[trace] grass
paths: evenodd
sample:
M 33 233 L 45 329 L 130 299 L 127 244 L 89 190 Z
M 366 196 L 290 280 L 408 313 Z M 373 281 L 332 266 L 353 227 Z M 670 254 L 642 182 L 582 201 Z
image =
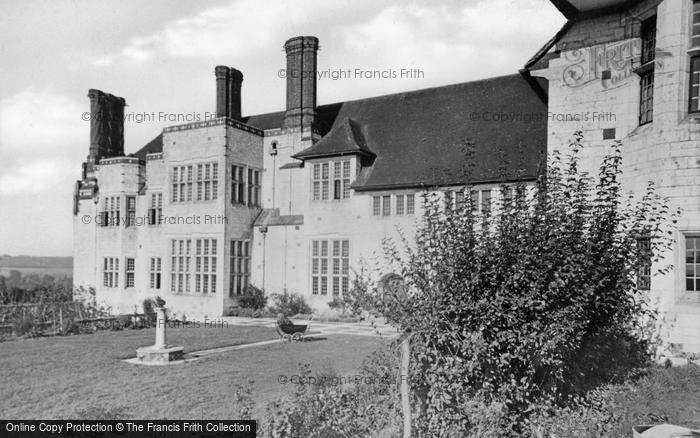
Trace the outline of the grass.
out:
M 279 375 L 291 376 L 298 373 L 300 363 L 310 363 L 313 370 L 320 372 L 332 368 L 342 375 L 355 374 L 365 356 L 380 346 L 381 339 L 366 336 L 334 335 L 299 344 L 285 344 L 277 343 L 210 355 L 192 362 L 164 367 L 158 366 L 141 366 L 124 363 L 122 359 L 134 357 L 136 348 L 153 344 L 154 329 L 95 333 L 91 335 L 14 340 L 0 344 L 0 410 L 5 418 L 40 419 L 57 419 L 80 418 L 88 413 L 117 412 L 123 419 L 223 419 L 236 417 L 233 407 L 235 385 L 255 381 L 252 385 L 256 416 L 262 415 L 266 404 L 294 391 L 293 385 L 278 383 Z M 168 330 L 168 343 L 185 346 L 186 352 L 273 339 L 277 336 L 271 328 L 233 326 L 228 328 L 181 328 Z
M 643 377 L 618 385 L 610 385 L 590 393 L 590 399 L 595 403 L 592 408 L 582 407 L 562 410 L 544 421 L 539 421 L 541 434 L 536 436 L 551 436 L 560 437 L 573 436 L 591 438 L 603 436 L 613 438 L 626 438 L 631 436 L 632 427 L 638 425 L 654 425 L 666 423 L 700 430 L 700 391 L 700 366 L 690 365 L 685 367 L 671 368 L 653 367 L 648 370 Z
M 621 385 L 613 389 L 612 406 L 620 406 L 620 412 L 625 414 L 621 422 L 623 431 L 629 431 L 633 425 L 646 424 L 656 424 L 664 422 L 696 429 L 700 428 L 700 379 L 700 366 L 693 365 L 683 367 L 667 368 L 656 367 L 651 369 L 647 375 L 636 381 L 625 385 Z

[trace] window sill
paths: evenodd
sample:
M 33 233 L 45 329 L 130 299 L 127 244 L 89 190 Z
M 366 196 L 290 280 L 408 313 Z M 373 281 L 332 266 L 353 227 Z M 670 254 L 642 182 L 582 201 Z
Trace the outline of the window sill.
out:
M 194 297 L 205 298 L 214 298 L 216 297 L 216 293 L 209 293 L 205 294 L 201 293 L 185 292 L 172 292 L 171 290 L 170 294 L 174 296 Z
M 174 206 L 192 204 L 210 203 L 215 202 L 219 200 L 219 198 L 215 198 L 217 199 L 201 200 L 191 200 L 170 202 L 169 204 L 170 206 Z
M 397 219 L 408 218 L 412 218 L 415 216 L 412 212 L 411 214 L 395 215 L 397 214 L 391 215 L 371 215 L 371 218 L 376 219 Z
M 693 112 L 691 113 L 687 113 L 685 117 L 682 120 L 683 123 L 700 123 L 700 112 Z
M 687 50 L 687 54 L 691 56 L 700 55 L 700 47 L 692 47 Z
M 680 294 L 680 296 L 676 299 L 675 304 L 677 306 L 700 307 L 700 291 L 691 291 L 683 290 Z
M 254 205 L 246 204 L 238 202 L 232 202 L 229 204 L 233 207 L 246 208 L 263 208 L 259 205 Z

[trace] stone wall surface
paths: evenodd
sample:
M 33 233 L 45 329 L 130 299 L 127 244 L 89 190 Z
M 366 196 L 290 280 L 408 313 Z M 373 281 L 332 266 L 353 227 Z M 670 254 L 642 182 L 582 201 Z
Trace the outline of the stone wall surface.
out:
M 659 193 L 668 198 L 672 209 L 680 209 L 682 214 L 674 236 L 675 246 L 654 269 L 671 264 L 674 268 L 668 275 L 658 275 L 652 278 L 652 294 L 658 304 L 669 330 L 668 342 L 681 345 L 687 352 L 700 352 L 700 293 L 685 291 L 685 237 L 700 234 L 700 117 L 688 113 L 690 25 L 692 17 L 692 2 L 688 0 L 641 1 L 629 11 L 577 22 L 557 45 L 558 56 L 550 60 L 548 68 L 533 73 L 549 79 L 548 151 L 564 150 L 574 131 L 581 130 L 585 137 L 582 166 L 594 176 L 603 157 L 616 139 L 622 143 L 623 157 L 623 188 L 641 196 L 650 180 L 657 185 Z M 641 41 L 638 29 L 625 27 L 631 17 L 647 18 L 657 13 L 656 56 L 654 64 L 654 86 L 653 121 L 640 126 L 639 116 L 640 98 L 640 77 L 634 70 L 640 66 Z M 615 129 L 613 139 L 603 139 L 605 129 Z

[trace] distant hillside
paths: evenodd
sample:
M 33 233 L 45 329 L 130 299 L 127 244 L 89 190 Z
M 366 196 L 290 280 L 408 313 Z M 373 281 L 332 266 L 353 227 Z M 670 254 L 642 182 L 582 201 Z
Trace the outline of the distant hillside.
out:
M 44 257 L 20 255 L 18 256 L 0 255 L 0 268 L 39 268 L 62 269 L 72 269 L 73 265 L 73 257 Z

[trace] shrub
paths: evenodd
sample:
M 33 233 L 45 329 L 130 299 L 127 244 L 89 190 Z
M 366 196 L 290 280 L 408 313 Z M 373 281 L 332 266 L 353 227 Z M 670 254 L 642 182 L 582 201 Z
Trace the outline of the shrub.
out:
M 281 294 L 273 294 L 271 297 L 274 305 L 270 306 L 270 311 L 275 314 L 282 313 L 287 316 L 302 314 L 311 314 L 312 310 L 301 295 L 285 291 Z
M 238 297 L 238 303 L 240 307 L 249 308 L 256 310 L 263 309 L 267 304 L 267 298 L 263 290 L 256 287 L 252 285 L 248 285 L 244 295 Z
M 154 326 L 157 322 L 157 318 L 156 307 L 162 307 L 165 305 L 165 301 L 159 296 L 157 296 L 153 298 L 147 298 L 143 300 L 143 313 L 145 314 L 147 323 L 151 326 Z
M 131 315 L 120 315 L 115 325 L 119 328 L 122 329 L 126 329 L 132 327 L 133 323 Z
M 266 419 L 261 426 L 261 436 L 269 438 L 281 438 L 304 437 L 316 438 L 357 436 L 383 438 L 400 436 L 401 426 L 401 416 L 396 400 L 396 360 L 386 350 L 381 349 L 366 360 L 360 372 L 357 383 L 346 385 L 337 384 L 340 380 L 339 376 L 332 370 L 313 375 L 308 364 L 302 365 L 299 374 L 301 384 L 296 385 L 290 399 L 268 404 Z
M 234 387 L 234 407 L 233 411 L 234 413 L 233 417 L 240 418 L 249 419 L 253 417 L 254 409 L 254 401 L 252 387 L 254 381 L 250 380 L 247 385 L 235 384 Z
M 39 325 L 35 318 L 30 314 L 25 314 L 14 320 L 13 333 L 19 336 L 24 335 L 30 337 L 34 337 L 39 335 L 41 331 L 40 323 Z
M 253 309 L 244 307 L 238 309 L 237 314 L 236 316 L 241 317 L 253 317 L 254 311 Z
M 337 296 L 327 305 L 332 309 L 338 311 L 341 315 L 352 316 L 360 315 L 364 311 L 369 312 L 376 309 L 379 305 L 378 296 L 372 288 L 372 283 L 366 274 L 366 270 L 363 265 L 358 272 L 354 272 L 352 279 L 352 284 L 348 291 L 339 296 Z
M 155 325 L 156 323 L 157 315 L 155 309 L 155 304 L 152 298 L 144 299 L 142 304 L 143 308 L 143 312 L 146 320 L 149 325 Z
M 482 406 L 502 406 L 505 414 L 498 422 L 502 435 L 521 434 L 531 413 L 541 404 L 558 404 L 601 384 L 623 380 L 633 369 L 648 364 L 655 346 L 645 328 L 655 317 L 644 292 L 637 289 L 637 270 L 641 259 L 658 260 L 657 255 L 670 248 L 668 221 L 674 216 L 651 184 L 640 200 L 623 196 L 619 180 L 622 159 L 619 142 L 602 163 L 596 180 L 579 170 L 578 161 L 582 137 L 577 132 L 572 143 L 570 156 L 565 161 L 555 152 L 533 191 L 518 183 L 513 201 L 496 206 L 490 212 L 477 213 L 467 185 L 465 201 L 460 207 L 446 206 L 443 197 L 431 193 L 424 196 L 425 214 L 417 230 L 415 246 L 385 241 L 385 251 L 408 288 L 406 299 L 387 300 L 382 309 L 385 316 L 405 332 L 412 331 L 411 386 L 418 406 L 424 406 L 417 423 L 421 432 L 431 436 L 449 430 L 464 437 L 474 432 L 479 414 L 474 415 L 473 402 L 479 400 Z M 650 238 L 650 250 L 639 249 L 637 239 L 641 235 Z M 509 187 L 501 186 L 501 199 L 508 199 Z

